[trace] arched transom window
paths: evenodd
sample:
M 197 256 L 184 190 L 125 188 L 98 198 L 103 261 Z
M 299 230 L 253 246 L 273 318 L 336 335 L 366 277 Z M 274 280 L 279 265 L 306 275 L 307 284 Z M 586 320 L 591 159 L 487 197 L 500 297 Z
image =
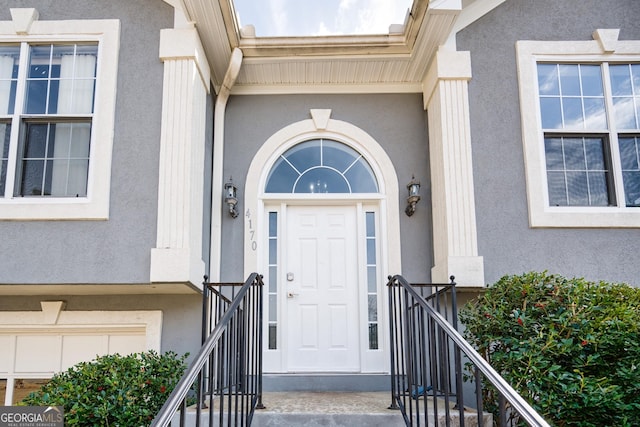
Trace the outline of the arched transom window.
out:
M 378 183 L 371 167 L 361 154 L 345 144 L 330 139 L 314 139 L 300 143 L 289 149 L 277 159 L 268 176 L 265 189 L 265 193 L 378 193 Z

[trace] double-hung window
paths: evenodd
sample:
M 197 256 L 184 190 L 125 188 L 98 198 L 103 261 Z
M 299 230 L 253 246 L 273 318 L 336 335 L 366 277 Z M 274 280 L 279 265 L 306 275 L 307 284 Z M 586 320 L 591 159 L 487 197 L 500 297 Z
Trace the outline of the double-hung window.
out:
M 3 172 L 0 184 L 0 197 L 86 197 L 95 88 L 97 53 L 97 44 L 33 44 L 23 43 L 19 46 L 5 45 L 0 47 L 0 76 L 7 76 L 0 82 L 0 110 L 3 114 L 2 126 L 4 131 Z M 12 139 L 17 141 L 14 162 L 9 163 L 9 154 Z
M 119 22 L 114 20 L 71 21 L 64 27 L 53 21 L 34 21 L 28 34 L 0 33 L 0 219 L 107 219 L 108 215 L 118 47 Z
M 531 226 L 592 227 L 640 227 L 640 42 L 610 41 L 606 48 L 600 40 L 589 42 L 518 42 L 518 53 L 522 120 L 530 219 Z M 612 34 L 596 32 L 596 36 Z

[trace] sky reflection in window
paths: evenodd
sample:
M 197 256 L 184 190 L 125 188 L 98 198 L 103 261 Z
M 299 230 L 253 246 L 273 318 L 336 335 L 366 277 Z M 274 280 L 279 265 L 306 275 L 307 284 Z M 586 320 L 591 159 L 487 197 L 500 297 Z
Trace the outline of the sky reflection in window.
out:
M 265 193 L 378 193 L 378 186 L 375 176 L 368 162 L 355 150 L 337 141 L 321 139 L 314 139 L 299 144 L 291 148 L 278 158 L 268 176 Z

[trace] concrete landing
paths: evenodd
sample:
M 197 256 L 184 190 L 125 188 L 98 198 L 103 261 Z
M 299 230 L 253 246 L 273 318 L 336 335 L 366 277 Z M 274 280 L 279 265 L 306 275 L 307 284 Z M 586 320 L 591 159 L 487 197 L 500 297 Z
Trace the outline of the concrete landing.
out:
M 390 392 L 326 392 L 267 392 L 263 394 L 263 402 L 267 409 L 255 411 L 252 427 L 266 427 L 275 426 L 282 427 L 305 426 L 314 427 L 318 426 L 327 427 L 347 426 L 352 427 L 360 426 L 383 427 L 401 427 L 405 425 L 400 411 L 387 409 L 391 401 Z

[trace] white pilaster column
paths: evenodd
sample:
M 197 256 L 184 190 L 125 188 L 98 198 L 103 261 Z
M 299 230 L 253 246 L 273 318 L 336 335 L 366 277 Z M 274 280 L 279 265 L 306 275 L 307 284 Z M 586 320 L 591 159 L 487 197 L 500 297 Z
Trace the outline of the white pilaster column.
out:
M 468 81 L 471 77 L 470 52 L 439 51 L 430 68 L 423 84 L 424 101 L 428 116 L 433 224 L 434 254 L 435 265 L 432 269 L 432 281 L 437 282 L 447 282 L 450 275 L 455 275 L 457 283 L 462 286 L 484 286 L 484 273 L 483 258 L 478 256 L 469 113 L 468 98 Z
M 209 87 L 210 72 L 201 43 L 195 28 L 161 30 L 160 42 L 160 58 L 164 63 L 163 99 L 160 150 L 157 231 L 156 248 L 151 249 L 151 261 L 150 282 L 175 283 L 189 282 L 198 287 L 205 271 L 202 256 L 203 188 L 205 141 L 206 100 Z

